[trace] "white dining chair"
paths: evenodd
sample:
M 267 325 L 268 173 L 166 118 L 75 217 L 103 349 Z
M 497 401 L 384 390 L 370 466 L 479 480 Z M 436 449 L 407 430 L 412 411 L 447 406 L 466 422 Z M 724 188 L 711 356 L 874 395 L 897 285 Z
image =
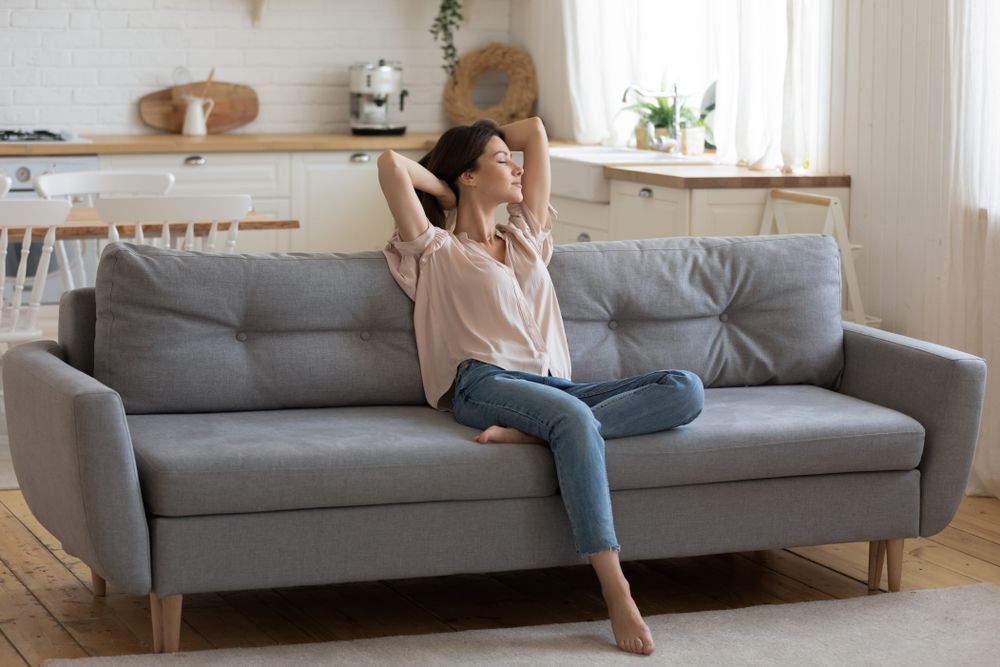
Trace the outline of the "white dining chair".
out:
M 64 198 L 84 206 L 93 207 L 96 200 L 104 196 L 139 195 L 166 195 L 173 186 L 176 177 L 171 173 L 145 173 L 122 171 L 82 171 L 45 174 L 37 176 L 33 181 L 36 192 L 44 199 Z M 66 290 L 75 288 L 76 283 L 66 251 L 66 241 L 58 240 L 56 247 L 57 256 L 61 264 L 64 283 Z M 84 261 L 84 242 L 80 240 L 70 241 L 76 251 L 74 262 L 78 268 L 79 285 L 84 286 L 88 283 Z M 97 257 L 101 248 L 100 243 L 95 243 Z
M 169 228 L 171 223 L 186 223 L 182 249 L 195 250 L 195 223 L 209 221 L 211 225 L 207 237 L 203 240 L 201 249 L 211 253 L 215 248 L 219 223 L 229 223 L 224 252 L 235 253 L 239 224 L 253 208 L 250 195 L 210 195 L 141 197 L 101 198 L 96 201 L 95 207 L 102 221 L 110 227 L 109 242 L 118 240 L 115 224 L 130 224 L 136 226 L 136 243 L 144 243 L 140 225 L 162 223 L 160 238 L 164 247 L 170 247 L 170 233 Z
M 12 297 L 8 301 L 6 270 L 0 271 L 0 363 L 10 345 L 39 339 L 44 335 L 38 324 L 38 317 L 57 228 L 65 223 L 71 206 L 69 201 L 17 200 L 0 199 L 0 266 L 5 267 L 9 243 L 9 229 L 13 227 L 25 227 Z M 36 228 L 46 228 L 39 258 L 32 272 L 29 263 L 32 237 Z M 24 286 L 30 283 L 31 287 L 29 302 L 26 309 L 23 303 Z M 4 408 L 4 402 L 0 399 L 0 413 Z M 0 181 L 0 190 L 5 186 Z
M 6 196 L 12 186 L 12 179 L 5 175 L 0 175 L 0 199 Z

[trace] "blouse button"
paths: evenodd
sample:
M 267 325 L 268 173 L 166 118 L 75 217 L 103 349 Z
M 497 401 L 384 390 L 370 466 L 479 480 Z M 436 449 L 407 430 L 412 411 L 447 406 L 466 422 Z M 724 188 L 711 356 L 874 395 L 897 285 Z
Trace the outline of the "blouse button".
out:
M 727 313 L 723 313 L 719 315 L 719 320 L 723 322 L 727 322 L 729 319 L 729 317 Z
M 247 339 L 247 334 L 243 332 L 240 332 L 236 334 L 236 339 L 241 342 L 246 341 Z
M 360 337 L 362 340 L 366 341 L 370 339 L 371 335 L 368 331 L 365 331 L 361 332 Z
M 613 320 L 612 320 L 608 322 L 608 325 L 609 329 L 613 329 L 611 330 L 617 329 L 618 325 L 617 321 Z

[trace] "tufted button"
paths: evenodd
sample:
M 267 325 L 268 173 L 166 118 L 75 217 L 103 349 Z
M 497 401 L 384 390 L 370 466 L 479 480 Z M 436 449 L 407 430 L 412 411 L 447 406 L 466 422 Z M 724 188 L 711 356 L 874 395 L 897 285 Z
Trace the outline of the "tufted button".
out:
M 360 337 L 361 339 L 366 341 L 370 339 L 371 335 L 368 331 L 365 331 L 361 332 Z
M 727 313 L 721 313 L 719 316 L 719 320 L 723 322 L 727 322 L 729 319 L 729 317 Z
M 241 342 L 246 341 L 247 337 L 247 334 L 243 332 L 238 332 L 236 335 L 236 339 Z
M 617 329 L 618 325 L 617 321 L 613 320 L 612 320 L 608 322 L 608 328 L 613 330 Z

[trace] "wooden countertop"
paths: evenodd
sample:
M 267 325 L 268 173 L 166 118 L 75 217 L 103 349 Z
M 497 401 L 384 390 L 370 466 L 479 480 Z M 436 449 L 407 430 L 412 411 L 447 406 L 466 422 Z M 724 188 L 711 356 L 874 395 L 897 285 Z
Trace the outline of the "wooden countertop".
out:
M 349 134 L 310 134 L 289 133 L 285 134 L 220 134 L 201 137 L 192 137 L 176 134 L 83 135 L 93 143 L 42 143 L 0 144 L 0 156 L 123 154 L 150 153 L 251 152 L 386 150 L 430 150 L 440 135 L 435 133 L 410 133 L 400 136 L 357 136 Z
M 745 168 L 727 165 L 635 165 L 631 166 L 605 166 L 602 173 L 607 179 L 630 181 L 649 185 L 689 189 L 700 188 L 762 188 L 785 187 L 850 187 L 851 179 L 849 175 L 816 173 L 782 174 L 776 170 L 766 171 L 756 171 Z
M 436 133 L 410 133 L 400 136 L 358 136 L 345 133 L 327 134 L 286 133 L 278 134 L 220 134 L 201 137 L 188 137 L 183 135 L 158 133 L 154 134 L 83 135 L 93 143 L 42 143 L 0 144 L 0 156 L 32 156 L 159 153 L 339 151 L 410 150 L 428 150 L 434 146 L 440 135 Z M 571 142 L 552 139 L 550 146 L 575 145 Z

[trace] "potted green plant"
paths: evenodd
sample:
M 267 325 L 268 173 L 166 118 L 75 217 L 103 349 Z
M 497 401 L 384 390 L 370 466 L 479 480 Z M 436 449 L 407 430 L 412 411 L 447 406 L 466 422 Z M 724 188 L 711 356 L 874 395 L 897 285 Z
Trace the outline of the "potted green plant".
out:
M 664 136 L 670 134 L 674 123 L 674 113 L 673 106 L 667 97 L 656 97 L 654 102 L 640 101 L 626 107 L 626 110 L 637 112 L 639 119 L 636 129 L 637 147 L 642 148 L 647 148 L 650 137 L 646 137 L 646 125 L 652 122 L 656 136 Z
M 659 137 L 673 135 L 675 119 L 674 109 L 668 97 L 654 97 L 655 102 L 640 101 L 626 107 L 627 110 L 636 112 L 639 116 L 639 122 L 636 127 L 637 146 L 641 148 L 647 148 L 649 139 L 646 135 L 646 125 L 651 122 L 654 128 L 655 136 Z M 710 130 L 705 123 L 705 118 L 715 108 L 713 103 L 710 108 L 702 109 L 701 113 L 697 114 L 689 107 L 682 105 L 680 112 L 680 128 L 689 127 L 700 127 L 705 129 L 706 135 L 710 135 Z

